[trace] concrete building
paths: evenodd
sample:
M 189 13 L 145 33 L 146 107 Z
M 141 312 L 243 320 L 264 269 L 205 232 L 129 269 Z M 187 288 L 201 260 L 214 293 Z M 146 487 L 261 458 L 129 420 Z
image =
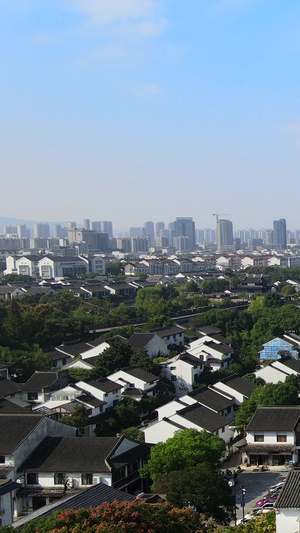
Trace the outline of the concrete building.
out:
M 233 230 L 233 225 L 231 221 L 226 219 L 218 219 L 217 222 L 216 234 L 217 240 L 217 250 L 223 252 L 230 251 L 234 251 Z
M 178 248 L 178 245 L 183 247 L 183 251 L 190 251 L 195 249 L 196 245 L 195 227 L 195 223 L 191 217 L 177 217 L 173 227 L 173 238 L 174 246 Z M 180 239 L 176 241 L 177 247 L 174 241 L 177 237 L 182 237 L 187 239 Z
M 280 219 L 278 220 L 274 220 L 273 223 L 273 243 L 272 243 L 276 249 L 282 250 L 286 249 L 287 245 L 286 223 L 286 219 Z
M 36 238 L 46 238 L 50 237 L 50 231 L 49 224 L 47 223 L 35 223 L 34 226 L 34 232 L 33 237 Z

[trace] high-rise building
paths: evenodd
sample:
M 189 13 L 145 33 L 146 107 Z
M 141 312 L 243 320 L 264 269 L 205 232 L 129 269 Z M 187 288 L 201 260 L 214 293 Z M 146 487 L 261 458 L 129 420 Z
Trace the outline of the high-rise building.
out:
M 67 227 L 60 226 L 62 225 L 60 224 L 55 224 L 53 227 L 53 237 L 56 238 L 67 238 L 68 234 L 68 230 Z
M 50 235 L 50 231 L 49 224 L 47 223 L 35 223 L 34 226 L 34 238 L 48 238 Z
M 144 228 L 142 227 L 130 227 L 129 229 L 129 233 L 130 237 L 143 237 L 144 235 Z
M 161 221 L 155 224 L 155 237 L 158 242 L 159 239 L 161 234 L 160 232 L 165 229 L 165 223 Z
M 216 234 L 217 238 L 217 251 L 225 252 L 234 250 L 233 233 L 233 225 L 231 221 L 226 219 L 218 219 L 217 222 Z
M 89 230 L 91 229 L 90 224 L 91 226 L 90 221 L 90 219 L 84 219 L 83 221 L 83 225 L 84 229 Z
M 17 234 L 19 239 L 23 238 L 30 237 L 30 232 L 26 225 L 27 224 L 18 224 L 17 227 Z
M 189 240 L 177 241 L 177 244 L 184 242 L 185 251 L 189 251 L 194 250 L 196 246 L 195 227 L 195 223 L 191 217 L 177 217 L 174 223 L 173 237 L 173 241 L 175 244 L 175 237 L 187 237 Z M 175 245 L 176 248 L 176 244 Z
M 111 221 L 101 221 L 100 224 L 101 224 L 100 229 L 101 232 L 106 233 L 107 233 L 109 238 L 112 238 L 113 236 L 113 226 Z
M 17 233 L 17 226 L 15 225 L 5 225 L 4 228 L 4 234 L 7 235 L 16 235 Z
M 273 243 L 275 248 L 281 250 L 282 250 L 286 249 L 287 243 L 286 221 L 285 219 L 280 219 L 278 220 L 274 220 L 273 223 Z
M 151 245 L 153 245 L 155 241 L 154 227 L 154 223 L 152 221 L 148 221 L 144 223 L 144 234 L 146 238 L 148 238 L 150 246 Z

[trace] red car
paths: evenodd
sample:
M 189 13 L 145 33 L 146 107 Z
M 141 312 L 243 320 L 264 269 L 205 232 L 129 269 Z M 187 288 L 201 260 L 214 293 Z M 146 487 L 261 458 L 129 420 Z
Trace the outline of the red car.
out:
M 268 502 L 271 503 L 276 501 L 278 497 L 278 495 L 273 495 L 275 496 L 265 497 L 263 498 L 257 502 L 256 501 L 256 506 L 260 507 L 261 506 Z

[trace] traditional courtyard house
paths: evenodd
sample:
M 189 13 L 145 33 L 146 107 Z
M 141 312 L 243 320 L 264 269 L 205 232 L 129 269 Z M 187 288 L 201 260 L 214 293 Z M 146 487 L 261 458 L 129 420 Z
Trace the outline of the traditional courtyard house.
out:
M 145 350 L 148 354 L 150 358 L 154 358 L 160 356 L 165 356 L 169 354 L 169 351 L 166 342 L 156 333 L 135 333 L 129 338 L 128 342 L 134 352 L 141 350 Z
M 224 378 L 216 383 L 210 387 L 214 390 L 220 391 L 230 395 L 235 398 L 236 404 L 239 405 L 245 400 L 249 398 L 257 386 L 246 379 L 237 375 L 231 375 Z
M 267 407 L 258 407 L 246 429 L 246 438 L 247 444 L 243 450 L 244 455 L 251 465 L 283 465 L 292 462 L 297 464 L 300 445 L 300 406 L 279 406 L 275 407 L 269 406 Z
M 140 399 L 144 396 L 156 396 L 156 390 L 159 377 L 136 366 L 128 366 L 108 376 L 108 380 L 109 379 L 117 383 L 122 386 L 122 395 L 128 395 L 132 396 L 137 395 L 137 399 Z
M 175 388 L 176 397 L 180 397 L 193 390 L 193 386 L 199 381 L 199 378 L 203 371 L 204 363 L 202 360 L 186 352 L 185 352 L 160 363 L 162 369 L 161 373 L 162 377 L 169 379 L 173 384 Z
M 144 443 L 139 443 L 125 437 L 64 438 L 46 437 L 28 458 L 19 466 L 18 475 L 25 478 L 26 493 L 23 497 L 28 499 L 28 512 L 47 504 L 52 500 L 62 498 L 69 489 L 81 489 L 101 482 L 110 486 L 129 492 L 143 489 L 143 482 L 140 478 L 139 471 L 150 455 L 150 446 Z

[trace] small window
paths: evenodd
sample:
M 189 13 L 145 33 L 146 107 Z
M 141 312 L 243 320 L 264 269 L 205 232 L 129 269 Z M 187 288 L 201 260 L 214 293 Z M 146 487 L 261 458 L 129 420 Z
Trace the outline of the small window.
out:
M 287 435 L 277 435 L 277 442 L 279 442 L 283 443 L 287 442 Z
M 63 485 L 65 480 L 65 477 L 63 473 L 58 473 L 54 474 L 54 484 L 57 485 Z
M 27 473 L 27 484 L 30 485 L 34 485 L 38 484 L 38 474 L 36 473 Z
M 92 485 L 93 483 L 93 474 L 91 473 L 86 473 L 81 475 L 81 484 L 84 485 Z
M 222 433 L 226 432 L 225 431 L 225 427 L 222 427 Z
M 264 442 L 264 435 L 262 434 L 255 434 L 254 437 L 254 442 Z
M 5 456 L 2 456 L 1 454 L 0 459 L 0 464 L 4 464 L 5 462 Z
M 171 377 L 171 381 L 177 381 L 177 377 L 172 375 Z
M 39 399 L 38 398 L 38 393 L 36 392 L 31 392 L 33 393 L 28 393 L 28 400 L 30 401 Z

